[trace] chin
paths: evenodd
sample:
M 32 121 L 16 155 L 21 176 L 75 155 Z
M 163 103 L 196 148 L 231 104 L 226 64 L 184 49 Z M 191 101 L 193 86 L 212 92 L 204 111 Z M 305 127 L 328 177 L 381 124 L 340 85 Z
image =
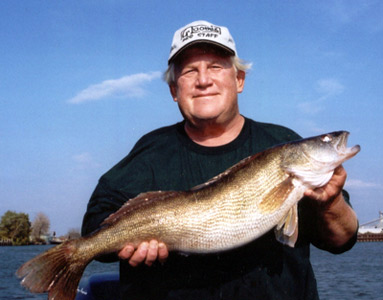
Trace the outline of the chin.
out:
M 216 107 L 211 108 L 213 109 L 202 109 L 193 113 L 192 116 L 199 119 L 204 119 L 206 120 L 215 119 L 222 115 L 222 112 L 216 110 Z
M 193 118 L 194 119 L 198 121 L 214 121 L 218 120 L 219 116 L 220 115 L 194 115 Z

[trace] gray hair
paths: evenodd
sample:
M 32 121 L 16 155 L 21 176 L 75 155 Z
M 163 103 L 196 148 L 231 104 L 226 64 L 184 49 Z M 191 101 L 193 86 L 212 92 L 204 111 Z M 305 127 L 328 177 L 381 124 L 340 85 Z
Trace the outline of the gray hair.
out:
M 237 72 L 242 71 L 246 73 L 251 69 L 252 63 L 248 62 L 245 61 L 236 56 L 231 56 L 231 61 L 235 68 Z M 175 72 L 176 68 L 176 64 L 173 60 L 168 66 L 167 70 L 164 72 L 163 77 L 164 80 L 169 86 L 175 84 L 176 79 Z

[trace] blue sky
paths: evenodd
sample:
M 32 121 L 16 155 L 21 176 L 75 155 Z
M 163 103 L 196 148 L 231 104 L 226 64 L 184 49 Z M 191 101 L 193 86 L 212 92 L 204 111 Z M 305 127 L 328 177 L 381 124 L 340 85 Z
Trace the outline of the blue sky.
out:
M 64 235 L 69 229 L 79 228 L 90 196 L 100 176 L 126 155 L 140 136 L 153 129 L 180 121 L 181 117 L 161 76 L 166 67 L 172 37 L 175 30 L 190 22 L 201 19 L 228 27 L 235 40 L 240 57 L 254 64 L 247 78 L 244 92 L 239 97 L 241 113 L 258 121 L 281 124 L 293 129 L 305 137 L 337 130 L 351 131 L 349 145 L 360 144 L 363 150 L 345 165 L 348 175 L 347 189 L 351 195 L 352 203 L 362 223 L 378 217 L 378 211 L 382 210 L 383 176 L 382 167 L 383 153 L 383 121 L 383 1 L 265 1 L 133 1 L 53 1 L 1 0 L 0 8 L 0 215 L 9 210 L 28 213 L 32 221 L 38 212 L 44 212 L 51 220 L 51 230 Z

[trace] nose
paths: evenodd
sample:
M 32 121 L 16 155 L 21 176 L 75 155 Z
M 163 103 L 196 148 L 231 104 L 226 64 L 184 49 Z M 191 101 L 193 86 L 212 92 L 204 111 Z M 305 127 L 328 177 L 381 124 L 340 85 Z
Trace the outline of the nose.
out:
M 205 67 L 203 67 L 198 70 L 197 82 L 197 86 L 202 88 L 211 85 L 212 81 L 211 74 L 209 73 L 209 69 Z

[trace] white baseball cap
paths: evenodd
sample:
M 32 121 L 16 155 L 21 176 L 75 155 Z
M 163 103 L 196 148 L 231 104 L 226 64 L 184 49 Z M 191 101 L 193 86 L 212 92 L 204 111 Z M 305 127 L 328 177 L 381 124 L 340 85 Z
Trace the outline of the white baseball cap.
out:
M 169 62 L 177 56 L 181 51 L 190 46 L 197 43 L 209 43 L 221 47 L 234 55 L 238 55 L 237 54 L 235 43 L 229 31 L 226 27 L 215 25 L 206 21 L 201 20 L 193 22 L 177 30 L 174 35 L 168 61 Z

